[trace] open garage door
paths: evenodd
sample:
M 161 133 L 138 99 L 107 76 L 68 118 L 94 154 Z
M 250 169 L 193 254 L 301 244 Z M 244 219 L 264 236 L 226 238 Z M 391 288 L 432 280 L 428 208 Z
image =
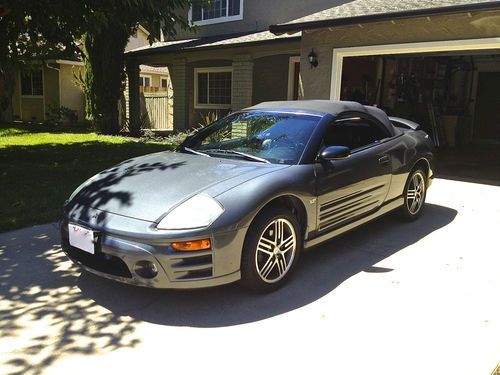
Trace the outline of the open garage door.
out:
M 353 100 L 369 105 L 377 105 L 391 115 L 407 118 L 420 123 L 433 138 L 439 149 L 438 174 L 448 177 L 473 180 L 489 181 L 500 184 L 500 117 L 497 112 L 500 107 L 500 53 L 493 48 L 500 48 L 500 39 L 490 38 L 480 40 L 452 41 L 334 49 L 331 94 L 331 99 Z

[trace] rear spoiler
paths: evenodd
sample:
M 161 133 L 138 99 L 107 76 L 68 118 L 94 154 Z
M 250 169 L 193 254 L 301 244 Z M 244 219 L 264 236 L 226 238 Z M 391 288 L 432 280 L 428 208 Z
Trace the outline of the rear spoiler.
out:
M 396 117 L 389 117 L 389 119 L 394 126 L 399 128 L 408 129 L 416 131 L 416 130 L 420 130 L 421 128 L 420 124 L 417 123 L 410 120 L 405 119 Z

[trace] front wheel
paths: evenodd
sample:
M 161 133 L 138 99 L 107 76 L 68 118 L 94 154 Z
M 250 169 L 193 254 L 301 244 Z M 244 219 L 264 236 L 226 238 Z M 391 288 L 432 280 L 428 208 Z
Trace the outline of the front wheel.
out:
M 405 221 L 412 221 L 418 218 L 421 214 L 425 203 L 426 193 L 426 173 L 421 169 L 417 167 L 410 175 L 408 179 L 403 193 L 404 199 L 404 204 L 400 210 L 400 218 Z
M 243 250 L 241 268 L 243 285 L 251 289 L 262 292 L 270 292 L 276 290 L 284 284 L 290 275 L 298 260 L 302 244 L 302 237 L 298 221 L 292 213 L 282 208 L 265 212 L 256 219 L 249 229 Z

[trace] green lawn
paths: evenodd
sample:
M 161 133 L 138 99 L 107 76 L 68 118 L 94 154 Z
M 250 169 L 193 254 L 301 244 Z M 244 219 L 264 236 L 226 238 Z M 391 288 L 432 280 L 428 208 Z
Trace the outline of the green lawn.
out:
M 126 159 L 136 156 L 168 149 L 167 145 L 143 142 L 136 139 L 118 136 L 105 136 L 81 129 L 51 129 L 41 125 L 14 124 L 0 125 L 0 232 L 17 228 L 59 220 L 64 201 L 78 185 L 96 173 Z

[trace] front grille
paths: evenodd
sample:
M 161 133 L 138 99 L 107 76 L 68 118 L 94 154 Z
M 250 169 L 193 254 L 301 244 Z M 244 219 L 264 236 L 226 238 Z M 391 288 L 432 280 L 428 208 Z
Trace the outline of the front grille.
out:
M 71 246 L 65 249 L 66 254 L 71 258 L 81 264 L 97 271 L 116 276 L 131 278 L 132 276 L 127 266 L 123 260 L 113 255 L 102 253 L 90 254 Z
M 213 267 L 212 252 L 204 252 L 202 253 L 181 253 L 177 256 L 171 257 L 169 260 L 171 268 L 173 271 L 174 280 L 178 281 L 184 281 L 209 278 L 213 276 Z

